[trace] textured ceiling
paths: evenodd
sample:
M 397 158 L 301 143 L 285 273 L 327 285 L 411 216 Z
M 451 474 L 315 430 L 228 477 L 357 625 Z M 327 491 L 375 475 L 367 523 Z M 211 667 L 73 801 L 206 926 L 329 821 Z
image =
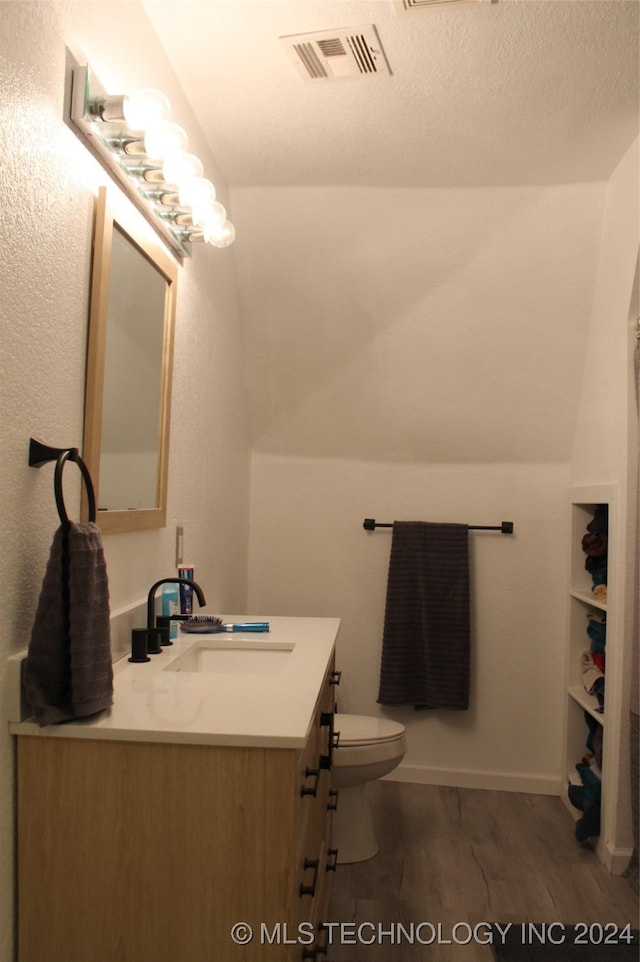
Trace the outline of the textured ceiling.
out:
M 605 179 L 635 134 L 638 114 L 638 3 L 615 0 L 504 0 L 399 13 L 392 0 L 147 0 L 145 7 L 204 130 L 229 185 L 280 185 L 467 186 L 553 183 Z M 307 81 L 299 77 L 280 45 L 279 36 L 375 24 L 393 74 L 337 82 Z
M 408 462 L 563 462 L 571 456 L 598 260 L 607 180 L 638 132 L 638 3 L 613 0 L 502 0 L 400 14 L 391 0 L 209 0 L 205 2 L 150 0 L 145 5 L 230 189 L 231 215 L 239 234 L 229 253 L 237 267 L 254 451 L 285 456 Z M 302 80 L 279 44 L 279 36 L 375 24 L 393 75 L 332 82 Z

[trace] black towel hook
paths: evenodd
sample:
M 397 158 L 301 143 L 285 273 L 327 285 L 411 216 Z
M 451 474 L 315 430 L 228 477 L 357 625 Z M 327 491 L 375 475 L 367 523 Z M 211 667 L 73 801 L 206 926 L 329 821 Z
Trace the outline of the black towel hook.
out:
M 94 523 L 96 519 L 96 508 L 95 495 L 92 481 L 89 471 L 79 453 L 78 448 L 55 448 L 31 438 L 29 452 L 29 466 L 39 467 L 52 461 L 56 462 L 54 477 L 54 490 L 57 509 L 61 522 L 66 527 L 70 524 L 64 501 L 62 486 L 62 474 L 65 463 L 70 460 L 77 464 L 82 474 L 87 493 L 89 521 Z

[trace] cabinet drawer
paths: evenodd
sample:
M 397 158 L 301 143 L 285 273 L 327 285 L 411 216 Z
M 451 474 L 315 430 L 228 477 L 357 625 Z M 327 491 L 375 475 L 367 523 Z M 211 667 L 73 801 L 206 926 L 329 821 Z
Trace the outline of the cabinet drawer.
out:
M 298 841 L 296 867 L 297 922 L 311 922 L 317 929 L 317 944 L 321 946 L 323 937 L 319 927 L 325 919 L 329 894 L 331 872 L 336 868 L 336 855 L 331 849 L 331 813 L 335 804 L 335 798 L 332 792 L 332 767 L 335 736 L 334 726 L 335 690 L 335 670 L 333 660 L 329 667 L 318 700 L 313 724 L 305 750 L 300 755 L 299 774 L 302 779 L 300 797 L 298 801 Z

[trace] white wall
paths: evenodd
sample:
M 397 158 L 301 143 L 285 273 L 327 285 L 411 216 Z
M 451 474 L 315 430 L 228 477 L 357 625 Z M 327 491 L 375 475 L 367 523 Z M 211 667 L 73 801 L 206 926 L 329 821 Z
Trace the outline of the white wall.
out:
M 3 449 L 0 465 L 0 597 L 4 625 L 0 640 L 0 717 L 6 718 L 5 656 L 26 647 L 53 533 L 58 523 L 53 494 L 53 467 L 28 468 L 28 437 L 33 436 L 53 445 L 82 447 L 83 403 L 94 194 L 109 179 L 62 120 L 65 79 L 65 45 L 81 60 L 84 53 L 108 91 L 117 93 L 153 85 L 167 92 L 176 117 L 194 137 L 193 147 L 226 194 L 170 67 L 138 4 L 4 2 L 0 4 L 0 132 L 2 217 L 0 221 L 0 429 Z M 246 603 L 248 508 L 248 431 L 242 384 L 242 359 L 233 249 L 221 251 L 200 247 L 179 272 L 167 527 L 160 531 L 105 537 L 112 612 L 143 598 L 153 580 L 174 573 L 175 524 L 185 525 L 185 549 L 212 609 L 242 610 Z M 12 880 L 14 876 L 13 746 L 5 728 L 0 744 L 0 961 L 11 962 L 13 955 Z M 78 517 L 79 477 L 69 465 L 64 472 L 65 498 L 71 517 Z
M 471 710 L 463 715 L 384 710 L 407 723 L 409 751 L 397 776 L 416 780 L 559 791 L 561 765 L 567 529 L 564 507 L 600 243 L 605 183 L 575 183 L 483 189 L 233 188 L 234 206 L 241 221 L 260 210 L 239 262 L 253 435 L 250 589 L 251 608 L 340 616 L 341 706 L 375 714 L 390 532 L 363 533 L 363 517 L 491 524 L 513 519 L 516 536 L 473 533 L 473 662 Z M 260 256 L 268 243 L 288 269 L 276 296 L 270 297 L 269 262 Z
M 599 261 L 587 340 L 587 351 L 573 451 L 571 477 L 572 484 L 586 484 L 614 480 L 625 483 L 628 459 L 629 381 L 629 360 L 635 341 L 635 317 L 630 321 L 629 312 L 639 244 L 638 145 L 637 140 L 621 159 L 608 184 L 603 215 Z
M 569 544 L 567 493 L 569 485 L 626 476 L 626 340 L 624 336 L 637 243 L 636 156 L 632 150 L 608 184 L 596 184 L 547 189 L 446 192 L 451 217 L 423 248 L 409 241 L 386 266 L 368 245 L 374 263 L 366 274 L 352 267 L 371 234 L 367 211 L 390 212 L 388 192 L 365 192 L 339 206 L 346 192 L 298 190 L 293 199 L 277 194 L 275 205 L 297 204 L 306 213 L 297 232 L 279 235 L 274 242 L 289 251 L 291 309 L 280 322 L 268 297 L 258 302 L 249 273 L 261 274 L 258 258 L 243 257 L 241 296 L 249 337 L 249 361 L 255 410 L 250 551 L 250 606 L 254 611 L 341 616 L 338 659 L 344 673 L 338 701 L 342 710 L 390 716 L 406 723 L 409 749 L 396 777 L 417 781 L 559 792 L 563 783 L 564 648 Z M 390 540 L 390 531 L 363 532 L 363 517 L 480 523 L 515 522 L 515 535 L 472 533 L 473 617 L 471 709 L 462 714 L 382 708 L 376 704 Z M 404 230 L 394 221 L 399 239 L 416 229 L 405 196 L 401 206 Z M 362 213 L 340 218 L 340 245 L 328 230 L 332 209 Z M 432 277 L 432 258 L 450 259 L 451 271 Z M 427 216 L 425 192 L 413 191 L 413 208 Z M 430 211 L 444 209 L 444 200 L 427 191 Z M 253 191 L 234 191 L 242 213 Z M 267 357 L 271 374 L 281 358 L 280 378 L 259 371 Z M 482 212 L 492 199 L 493 218 L 483 221 Z M 444 389 L 440 398 L 432 392 L 433 381 Z M 445 231 L 452 245 L 437 246 Z
M 562 639 L 564 612 L 566 521 L 563 501 L 569 473 L 566 465 L 398 465 L 357 461 L 296 459 L 254 454 L 252 484 L 250 608 L 286 614 L 339 616 L 343 619 L 338 646 L 338 667 L 344 671 L 337 698 L 340 710 L 394 717 L 407 725 L 409 750 L 398 775 L 409 780 L 548 791 L 556 790 L 560 759 L 564 653 Z M 488 524 L 514 520 L 514 536 L 491 532 L 471 532 L 472 602 L 472 660 L 471 705 L 469 712 L 414 712 L 410 709 L 382 708 L 376 704 L 391 532 L 385 528 L 366 533 L 361 526 L 365 517 Z
M 239 273 L 254 451 L 303 457 L 356 459 L 404 463 L 567 462 L 572 445 L 597 261 L 605 184 L 597 182 L 501 188 L 393 189 L 381 187 L 233 188 L 234 211 L 239 224 L 248 226 L 240 241 Z
M 558 791 L 560 786 L 567 529 L 564 506 L 599 252 L 605 184 L 599 182 L 486 189 L 233 188 L 234 206 L 241 221 L 260 210 L 239 263 L 253 433 L 250 602 L 254 609 L 341 616 L 339 659 L 344 672 L 340 700 L 342 708 L 375 714 L 390 532 L 363 533 L 363 517 L 491 524 L 513 519 L 516 536 L 473 533 L 473 660 L 471 710 L 464 714 L 384 710 L 407 723 L 409 751 L 397 776 L 425 781 Z M 276 296 L 270 297 L 269 262 L 260 256 L 268 243 L 288 269 Z

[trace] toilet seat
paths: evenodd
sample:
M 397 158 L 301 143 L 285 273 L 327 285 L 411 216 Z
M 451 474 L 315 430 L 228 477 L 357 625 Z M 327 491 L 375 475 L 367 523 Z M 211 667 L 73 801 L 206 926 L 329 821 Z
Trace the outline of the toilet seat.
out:
M 348 863 L 362 861 L 373 857 L 379 849 L 367 796 L 367 783 L 389 775 L 400 764 L 407 750 L 405 726 L 387 718 L 336 713 L 334 719 L 334 732 L 340 733 L 333 756 L 333 786 L 339 796 L 340 800 L 333 818 L 333 844 L 338 850 L 337 863 Z
M 335 729 L 340 732 L 339 741 L 339 746 L 346 747 L 365 746 L 395 741 L 403 737 L 405 733 L 405 728 L 402 724 L 386 718 L 336 713 L 335 718 Z

